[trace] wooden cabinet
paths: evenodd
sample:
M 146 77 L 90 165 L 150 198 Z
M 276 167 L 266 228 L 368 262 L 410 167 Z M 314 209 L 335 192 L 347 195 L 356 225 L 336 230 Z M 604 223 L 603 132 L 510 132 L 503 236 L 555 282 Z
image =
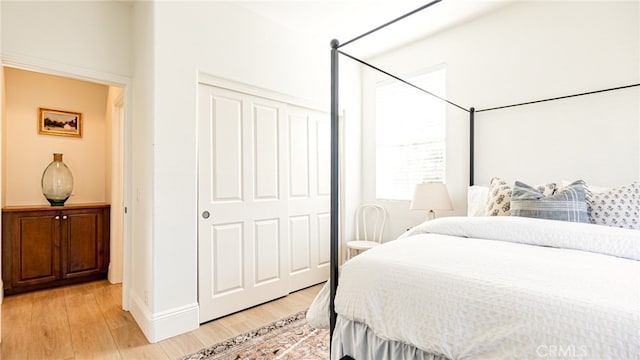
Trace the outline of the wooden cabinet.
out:
M 5 207 L 2 211 L 2 276 L 5 294 L 10 294 L 102 278 L 106 277 L 109 263 L 110 209 L 109 204 L 76 204 L 57 207 L 48 206 L 18 207 Z

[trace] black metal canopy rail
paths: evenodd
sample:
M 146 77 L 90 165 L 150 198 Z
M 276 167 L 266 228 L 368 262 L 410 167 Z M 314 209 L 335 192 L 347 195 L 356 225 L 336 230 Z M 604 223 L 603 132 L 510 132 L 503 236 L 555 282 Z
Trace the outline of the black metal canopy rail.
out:
M 491 111 L 564 99 L 588 95 L 640 86 L 639 83 L 580 93 L 519 103 L 480 109 L 472 107 L 466 108 L 451 101 L 426 90 L 402 78 L 349 54 L 339 50 L 341 48 L 408 17 L 439 3 L 444 0 L 435 0 L 424 5 L 341 44 L 335 39 L 331 41 L 331 109 L 330 113 L 331 119 L 331 159 L 330 238 L 331 243 L 330 256 L 331 267 L 330 272 L 330 335 L 332 339 L 337 317 L 334 305 L 334 301 L 338 284 L 339 220 L 339 195 L 339 107 L 338 85 L 339 75 L 338 66 L 339 54 L 343 55 L 359 63 L 375 70 L 418 90 L 447 103 L 469 114 L 469 125 L 470 129 L 469 140 L 469 184 L 474 185 L 474 143 L 475 113 Z

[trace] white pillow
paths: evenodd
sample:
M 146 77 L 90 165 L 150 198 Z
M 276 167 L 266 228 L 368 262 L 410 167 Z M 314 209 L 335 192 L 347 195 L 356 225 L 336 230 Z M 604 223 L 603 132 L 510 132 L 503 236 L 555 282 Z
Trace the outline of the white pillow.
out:
M 485 209 L 488 201 L 489 189 L 487 186 L 474 185 L 469 187 L 468 186 L 467 203 L 467 216 L 485 216 Z

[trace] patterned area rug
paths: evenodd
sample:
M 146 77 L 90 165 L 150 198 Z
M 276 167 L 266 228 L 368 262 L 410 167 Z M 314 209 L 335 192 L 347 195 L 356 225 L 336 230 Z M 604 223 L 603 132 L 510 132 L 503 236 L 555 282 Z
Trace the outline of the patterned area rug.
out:
M 181 358 L 183 360 L 273 360 L 277 359 L 288 360 L 329 360 L 329 329 L 316 329 L 309 324 L 306 319 L 306 310 L 265 326 L 230 339 Z

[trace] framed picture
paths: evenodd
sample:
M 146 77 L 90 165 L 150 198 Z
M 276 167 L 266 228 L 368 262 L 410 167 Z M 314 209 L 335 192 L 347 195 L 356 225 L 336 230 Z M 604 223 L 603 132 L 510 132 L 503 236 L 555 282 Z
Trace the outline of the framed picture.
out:
M 56 110 L 41 108 L 39 110 L 38 131 L 40 134 L 75 137 L 82 137 L 82 114 L 80 113 Z

